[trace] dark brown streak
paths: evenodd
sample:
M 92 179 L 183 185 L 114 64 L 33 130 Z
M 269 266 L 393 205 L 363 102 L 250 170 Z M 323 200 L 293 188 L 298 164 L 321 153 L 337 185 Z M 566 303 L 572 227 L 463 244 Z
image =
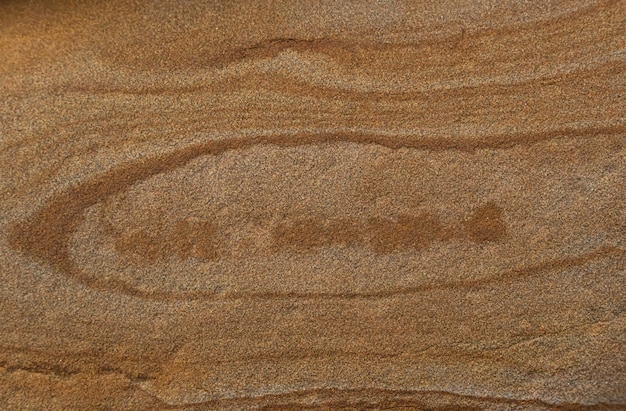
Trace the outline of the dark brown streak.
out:
M 573 403 L 551 403 L 537 399 L 519 399 L 513 398 L 467 395 L 441 390 L 397 390 L 378 388 L 358 388 L 350 389 L 328 388 L 315 388 L 282 394 L 271 394 L 251 398 L 247 397 L 211 400 L 195 404 L 173 405 L 163 405 L 170 409 L 189 409 L 190 407 L 219 406 L 223 407 L 249 401 L 258 404 L 264 404 L 259 409 L 265 410 L 306 409 L 332 407 L 329 409 L 339 409 L 343 406 L 349 409 L 371 409 L 372 405 L 376 409 L 388 409 L 408 407 L 415 407 L 419 409 L 446 410 L 476 410 L 488 405 L 496 406 L 509 405 L 514 405 L 525 408 L 530 407 L 540 407 L 551 410 L 614 410 L 623 409 L 624 404 L 610 404 L 602 403 L 586 405 Z M 438 398 L 449 401 L 450 406 L 427 406 L 424 397 Z M 302 402 L 297 402 L 299 398 L 306 399 L 312 396 L 324 398 L 312 407 Z M 345 400 L 350 396 L 357 398 L 372 396 L 378 397 L 370 402 L 360 399 L 355 401 Z M 464 407 L 468 402 L 475 404 Z
M 213 67 L 224 67 L 237 62 L 251 59 L 272 58 L 286 50 L 324 52 L 326 48 L 333 47 L 349 53 L 350 49 L 360 44 L 338 39 L 320 38 L 304 39 L 279 37 L 269 39 L 250 45 L 238 48 L 229 52 L 212 56 L 209 61 Z M 580 19 L 586 16 L 594 14 L 613 6 L 618 0 L 605 0 L 589 6 L 580 8 L 564 15 L 560 15 L 550 19 L 508 25 L 501 27 L 490 27 L 480 28 L 471 33 L 471 37 L 481 37 L 489 35 L 501 36 L 513 32 L 518 33 L 522 30 L 535 31 L 540 27 L 544 27 L 564 19 Z M 451 42 L 458 45 L 459 39 L 459 32 L 443 36 L 444 37 L 430 38 L 415 42 L 385 43 L 376 44 L 379 49 L 392 50 L 398 48 L 443 44 L 448 46 Z M 461 36 L 468 35 L 463 30 Z M 364 38 L 368 38 L 366 33 Z
M 592 259 L 606 257 L 612 254 L 624 254 L 623 250 L 612 248 L 602 248 L 582 256 L 570 257 L 507 273 L 491 279 L 469 281 L 446 285 L 433 285 L 367 294 L 359 293 L 340 294 L 288 293 L 275 293 L 253 294 L 235 293 L 220 295 L 210 292 L 179 293 L 144 291 L 121 280 L 100 278 L 80 271 L 72 262 L 68 252 L 68 245 L 72 233 L 81 221 L 85 210 L 110 196 L 123 191 L 135 184 L 152 176 L 174 170 L 185 165 L 199 156 L 221 154 L 228 151 L 248 149 L 255 146 L 266 145 L 281 147 L 328 144 L 343 142 L 367 145 L 372 144 L 392 149 L 409 148 L 436 152 L 451 151 L 472 152 L 485 149 L 506 149 L 521 145 L 529 145 L 556 138 L 626 133 L 626 126 L 617 125 L 592 128 L 569 128 L 542 132 L 494 135 L 480 138 L 417 138 L 409 136 L 395 137 L 371 134 L 346 132 L 329 134 L 304 133 L 296 137 L 279 135 L 211 141 L 188 147 L 164 156 L 141 159 L 123 166 L 73 187 L 54 197 L 28 220 L 14 225 L 9 231 L 9 242 L 13 248 L 55 268 L 69 277 L 92 289 L 103 291 L 112 291 L 132 296 L 163 301 L 221 298 L 251 298 L 274 299 L 297 298 L 371 298 L 413 293 L 459 286 L 478 286 L 512 276 L 525 276 L 537 271 L 562 268 L 572 264 L 581 265 Z
M 349 53 L 358 43 L 335 39 L 318 38 L 308 39 L 286 38 L 273 38 L 248 46 L 240 48 L 209 58 L 213 66 L 223 67 L 239 61 L 276 57 L 281 52 L 287 50 L 314 52 L 331 56 L 335 53 L 329 53 L 329 49 L 338 49 L 342 54 Z M 390 100 L 399 101 L 411 100 L 441 92 L 448 93 L 488 87 L 497 88 L 509 87 L 511 84 L 467 85 L 452 89 L 419 91 L 415 90 L 391 91 L 366 91 L 338 90 L 323 86 L 307 84 L 279 76 L 276 82 L 272 84 L 272 90 L 285 89 L 285 83 L 292 89 L 297 89 L 302 95 L 308 95 L 311 91 L 330 96 L 340 95 L 347 99 L 362 99 L 364 95 L 373 98 L 383 97 Z M 204 84 L 178 87 L 156 86 L 145 86 L 137 88 L 109 88 L 93 86 L 93 81 L 90 86 L 80 86 L 69 89 L 65 86 L 55 89 L 57 93 L 80 92 L 108 94 L 113 93 L 126 94 L 179 95 L 183 93 L 212 92 L 222 92 L 218 86 Z M 473 38 L 490 35 L 499 37 L 512 32 L 518 35 L 521 29 L 534 33 L 541 27 L 560 21 L 564 18 L 579 19 L 608 9 L 616 4 L 617 0 L 606 0 L 551 19 L 496 28 L 481 28 L 468 35 Z M 459 33 L 441 38 L 413 42 L 376 44 L 377 50 L 392 50 L 398 48 L 419 47 L 429 44 L 446 44 L 453 40 L 458 43 Z M 556 81 L 571 75 L 573 73 L 558 73 L 514 83 L 515 86 L 537 81 Z M 242 82 L 227 81 L 229 90 L 249 88 Z M 576 70 L 589 72 L 596 69 L 585 68 Z M 254 90 L 258 89 L 258 83 L 254 83 Z M 601 63 L 600 67 L 613 63 Z M 268 76 L 260 75 L 262 79 Z M 341 59 L 336 60 L 341 63 Z
M 330 86 L 311 84 L 282 75 L 256 74 L 254 86 L 246 82 L 235 82 L 229 81 L 222 85 L 221 83 L 171 87 L 163 86 L 146 86 L 138 88 L 114 88 L 95 85 L 87 86 L 79 86 L 64 90 L 69 93 L 140 95 L 171 96 L 179 96 L 183 94 L 206 93 L 224 93 L 243 90 L 263 90 L 263 80 L 270 80 L 272 92 L 280 91 L 286 94 L 297 92 L 299 96 L 314 96 L 328 98 L 336 98 L 352 101 L 361 101 L 365 98 L 376 99 L 398 102 L 418 100 L 435 97 L 445 98 L 465 94 L 469 95 L 476 93 L 496 95 L 510 93 L 512 88 L 524 86 L 535 83 L 539 83 L 543 85 L 561 83 L 572 79 L 576 76 L 587 78 L 597 78 L 599 69 L 610 75 L 623 73 L 624 62 L 611 61 L 602 63 L 592 67 L 579 68 L 569 72 L 551 74 L 508 83 L 481 83 L 473 85 L 469 84 L 447 88 L 446 87 L 421 90 L 410 89 L 394 91 L 380 91 L 372 90 L 368 91 L 341 89 Z

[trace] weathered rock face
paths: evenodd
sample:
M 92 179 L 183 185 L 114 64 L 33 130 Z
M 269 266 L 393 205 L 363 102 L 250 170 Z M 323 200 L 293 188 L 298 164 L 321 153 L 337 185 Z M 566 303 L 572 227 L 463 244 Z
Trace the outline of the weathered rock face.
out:
M 469 2 L 150 2 L 90 4 L 56 1 L 33 3 L 7 2 L 0 5 L 0 203 L 3 211 L 0 221 L 0 409 L 69 409 L 622 409 L 626 407 L 626 142 L 626 3 L 621 1 Z

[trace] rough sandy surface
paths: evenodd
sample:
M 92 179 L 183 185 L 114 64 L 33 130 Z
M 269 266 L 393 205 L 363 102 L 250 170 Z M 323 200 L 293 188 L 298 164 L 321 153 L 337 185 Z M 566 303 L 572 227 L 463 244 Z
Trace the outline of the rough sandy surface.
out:
M 463 1 L 149 2 L 141 2 L 4 1 L 0 11 L 0 410 L 422 409 L 515 410 L 626 409 L 626 1 Z

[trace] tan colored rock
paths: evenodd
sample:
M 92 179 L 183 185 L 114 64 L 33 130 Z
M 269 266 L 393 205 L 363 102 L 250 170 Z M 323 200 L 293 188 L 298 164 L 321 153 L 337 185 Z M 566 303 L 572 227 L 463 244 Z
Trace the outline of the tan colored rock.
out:
M 129 2 L 54 1 L 0 3 L 0 325 L 0 410 L 405 409 L 525 410 L 626 409 L 626 36 L 626 1 L 493 1 Z

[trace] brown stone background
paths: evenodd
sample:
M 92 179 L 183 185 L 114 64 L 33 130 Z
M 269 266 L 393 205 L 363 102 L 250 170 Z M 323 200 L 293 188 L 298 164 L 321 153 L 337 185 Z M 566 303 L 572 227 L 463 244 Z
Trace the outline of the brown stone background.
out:
M 315 409 L 517 410 L 626 409 L 626 1 L 580 0 L 271 1 L 4 1 L 0 10 L 0 410 L 114 410 Z

